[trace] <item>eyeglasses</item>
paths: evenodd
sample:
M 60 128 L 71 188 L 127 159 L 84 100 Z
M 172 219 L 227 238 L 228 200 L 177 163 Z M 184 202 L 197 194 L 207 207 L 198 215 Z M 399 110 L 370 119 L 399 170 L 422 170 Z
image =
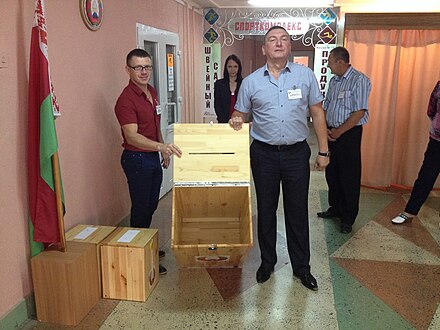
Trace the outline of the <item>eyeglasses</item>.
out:
M 147 65 L 143 66 L 139 65 L 140 66 L 127 66 L 129 67 L 135 71 L 136 72 L 142 72 L 143 70 L 148 71 L 154 70 L 153 69 L 153 65 Z

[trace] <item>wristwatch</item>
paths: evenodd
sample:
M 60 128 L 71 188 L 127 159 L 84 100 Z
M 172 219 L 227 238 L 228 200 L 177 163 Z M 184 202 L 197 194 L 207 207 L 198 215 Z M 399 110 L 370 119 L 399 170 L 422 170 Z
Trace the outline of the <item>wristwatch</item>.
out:
M 318 152 L 318 155 L 321 156 L 330 157 L 331 154 L 330 151 L 326 151 L 328 152 Z

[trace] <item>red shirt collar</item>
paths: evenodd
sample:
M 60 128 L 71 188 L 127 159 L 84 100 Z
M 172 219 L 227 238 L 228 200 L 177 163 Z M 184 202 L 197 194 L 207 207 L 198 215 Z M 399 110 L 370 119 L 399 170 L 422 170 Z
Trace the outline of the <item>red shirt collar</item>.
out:
M 130 79 L 129 82 L 128 86 L 130 86 L 130 87 L 136 94 L 141 95 L 146 93 L 137 85 Z M 147 88 L 153 96 L 152 89 L 153 87 L 148 84 L 147 83 Z

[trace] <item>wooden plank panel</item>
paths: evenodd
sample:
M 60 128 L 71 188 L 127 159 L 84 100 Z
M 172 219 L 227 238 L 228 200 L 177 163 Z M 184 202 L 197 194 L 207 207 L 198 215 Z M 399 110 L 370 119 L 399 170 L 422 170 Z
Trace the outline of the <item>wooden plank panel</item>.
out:
M 227 244 L 219 245 L 216 250 L 209 250 L 209 245 L 188 245 L 184 247 L 176 247 L 175 251 L 178 262 L 182 267 L 202 267 L 213 268 L 234 267 L 240 265 L 249 251 L 249 246 L 241 244 L 242 245 L 236 244 L 233 245 Z
M 102 279 L 101 268 L 101 255 L 99 245 L 100 243 L 116 229 L 116 227 L 110 226 L 100 226 L 80 224 L 69 230 L 66 234 L 66 241 L 72 241 L 95 244 L 97 252 L 97 264 L 99 276 L 99 283 L 100 297 L 102 297 L 102 284 L 101 277 Z M 96 230 L 87 237 L 85 239 L 75 238 L 76 236 L 89 227 L 92 228 L 96 228 Z
M 239 215 L 240 211 L 243 207 L 243 202 L 247 206 L 250 199 L 246 198 L 250 186 L 229 187 L 216 186 L 218 187 L 175 187 L 176 192 L 175 196 L 176 200 L 174 204 L 180 206 L 183 218 L 197 218 L 228 217 L 235 217 Z
M 189 182 L 250 182 L 249 134 L 249 124 L 244 124 L 242 130 L 238 131 L 233 130 L 228 124 L 174 124 L 174 142 L 182 149 L 183 153 L 182 158 L 175 158 L 173 163 L 174 183 Z
M 119 227 L 112 232 L 109 236 L 102 241 L 102 244 L 107 245 L 124 247 L 131 247 L 144 248 L 146 243 L 150 241 L 157 233 L 157 229 L 134 228 L 132 227 Z M 119 239 L 130 230 L 139 230 L 140 232 L 133 238 L 131 242 L 118 242 Z
M 98 244 L 117 228 L 113 226 L 106 226 L 90 225 L 80 224 L 69 230 L 66 234 L 66 241 L 74 241 L 90 243 Z M 96 228 L 96 230 L 92 233 L 85 239 L 81 239 L 75 238 L 77 235 L 87 228 Z
M 205 229 L 209 230 L 210 229 L 235 229 L 240 230 L 240 223 L 238 222 L 219 222 L 201 223 L 196 222 L 192 223 L 186 223 L 182 231 L 188 230 L 192 228 Z
M 247 193 L 243 195 L 243 201 L 241 204 L 242 207 L 240 213 L 240 242 L 246 244 L 253 246 L 252 216 L 251 195 L 251 191 L 249 186 L 247 189 Z
M 140 239 L 129 243 L 121 243 L 115 244 L 115 241 L 121 236 L 120 233 L 106 239 L 101 246 L 101 256 L 103 293 L 104 298 L 119 299 L 137 301 L 145 301 L 148 297 L 158 282 L 159 278 L 158 267 L 159 267 L 158 254 L 158 239 L 157 230 L 147 229 L 139 229 L 143 232 L 150 232 L 146 234 L 140 235 Z M 121 228 L 120 232 L 124 233 L 130 228 Z
M 240 186 L 226 184 L 237 180 L 244 164 L 250 172 L 249 159 L 249 139 L 248 132 L 242 131 L 243 137 L 237 140 L 237 133 L 227 125 L 186 124 L 175 126 L 175 138 L 174 142 L 188 152 L 187 162 L 180 163 L 185 174 L 175 181 L 181 183 L 173 188 L 172 219 L 172 238 L 171 246 L 178 262 L 183 267 L 228 267 L 239 266 L 253 244 L 252 235 L 251 202 L 250 197 L 250 174 Z M 246 160 L 241 159 L 237 161 L 232 159 L 241 150 L 246 153 Z M 225 172 L 230 180 L 223 178 Z M 175 167 L 175 180 L 178 172 Z M 200 169 L 211 174 L 201 173 Z
M 240 234 L 238 229 L 215 229 L 193 228 L 183 229 L 183 245 L 188 244 L 240 244 Z
M 99 292 L 96 249 L 95 245 L 90 243 L 81 243 L 68 241 L 66 247 L 66 252 L 52 251 L 45 251 L 36 256 L 31 259 L 32 269 L 32 276 L 34 289 L 37 314 L 37 319 L 42 322 L 46 322 L 65 325 L 77 325 L 87 314 L 91 309 L 99 300 L 100 296 Z
M 223 223 L 225 222 L 230 223 L 239 222 L 239 218 L 237 217 L 203 217 L 201 218 L 183 218 L 183 223 L 203 223 L 216 222 Z

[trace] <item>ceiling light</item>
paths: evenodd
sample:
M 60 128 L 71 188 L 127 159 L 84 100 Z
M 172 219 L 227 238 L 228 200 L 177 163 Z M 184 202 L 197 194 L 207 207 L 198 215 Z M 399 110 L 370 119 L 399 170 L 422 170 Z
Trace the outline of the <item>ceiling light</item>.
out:
M 269 0 L 271 1 L 265 0 L 248 0 L 248 4 L 255 7 L 275 7 L 292 8 L 299 7 L 297 8 L 306 7 L 333 7 L 334 3 L 334 0 Z

